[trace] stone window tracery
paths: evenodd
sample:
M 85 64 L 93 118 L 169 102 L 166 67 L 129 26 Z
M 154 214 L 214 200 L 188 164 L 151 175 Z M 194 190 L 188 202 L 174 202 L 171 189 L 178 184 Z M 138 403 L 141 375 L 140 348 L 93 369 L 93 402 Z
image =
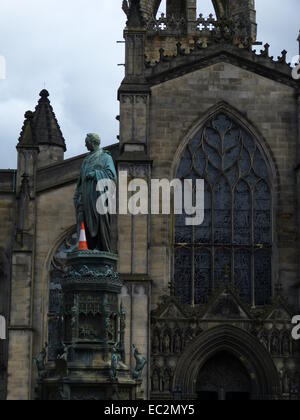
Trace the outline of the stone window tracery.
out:
M 259 306 L 267 304 L 272 294 L 272 202 L 270 170 L 263 151 L 254 137 L 231 117 L 222 112 L 209 119 L 203 127 L 189 142 L 182 155 L 177 172 L 177 178 L 186 179 L 195 179 L 200 178 L 205 180 L 205 219 L 203 225 L 194 227 L 185 225 L 185 215 L 175 215 L 174 254 L 174 285 L 175 293 L 184 304 L 199 304 L 206 303 L 211 292 L 223 284 L 232 284 L 239 290 L 241 299 L 246 303 Z

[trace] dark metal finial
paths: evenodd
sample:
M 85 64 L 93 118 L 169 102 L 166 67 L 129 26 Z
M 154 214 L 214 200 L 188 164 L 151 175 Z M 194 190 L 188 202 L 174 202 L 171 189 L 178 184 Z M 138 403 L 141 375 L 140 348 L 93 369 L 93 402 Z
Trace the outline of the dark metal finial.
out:
M 34 117 L 34 113 L 31 111 L 27 111 L 25 114 L 25 119 L 28 120 L 32 120 Z
M 48 91 L 45 89 L 43 89 L 40 93 L 40 97 L 43 98 L 48 98 L 50 96 Z

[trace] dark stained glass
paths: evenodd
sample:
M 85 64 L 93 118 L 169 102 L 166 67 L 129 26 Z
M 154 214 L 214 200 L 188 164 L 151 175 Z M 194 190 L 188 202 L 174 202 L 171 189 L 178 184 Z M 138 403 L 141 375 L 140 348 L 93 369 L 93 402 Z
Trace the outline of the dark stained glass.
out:
M 177 178 L 194 179 L 200 178 L 205 180 L 205 219 L 201 226 L 185 227 L 185 215 L 175 217 L 175 271 L 175 292 L 184 303 L 200 304 L 207 301 L 209 295 L 213 289 L 225 283 L 231 283 L 239 289 L 242 300 L 248 303 L 263 305 L 269 302 L 272 292 L 272 202 L 269 169 L 267 160 L 255 138 L 235 121 L 224 113 L 220 113 L 209 120 L 197 134 L 192 138 L 184 151 L 178 169 Z M 178 248 L 178 244 L 184 244 L 185 248 Z M 251 297 L 255 295 L 255 303 Z
M 174 277 L 174 283 L 177 296 L 179 296 L 182 303 L 192 304 L 192 274 L 191 270 L 192 262 L 192 250 L 187 248 L 176 248 L 175 251 L 175 265 L 176 269 Z
M 214 285 L 216 288 L 220 286 L 224 283 L 230 283 L 231 281 L 231 257 L 232 259 L 231 251 L 230 249 L 220 248 L 219 248 L 215 250 L 214 261 Z
M 268 186 L 265 181 L 261 181 L 255 186 L 254 199 L 254 239 L 257 244 L 271 244 L 271 204 L 270 191 Z
M 255 252 L 254 261 L 255 294 L 255 300 L 257 305 L 264 305 L 268 303 L 272 292 L 272 287 L 271 264 L 271 255 L 270 251 L 264 250 L 260 250 Z
M 232 222 L 231 218 L 232 202 L 232 193 L 229 185 L 224 176 L 221 178 L 216 185 L 214 191 L 214 240 L 215 244 L 228 244 L 232 242 Z
M 239 249 L 235 251 L 234 258 L 234 270 L 235 286 L 239 291 L 241 300 L 245 303 L 251 303 L 251 263 L 252 257 L 250 251 L 246 249 Z
M 238 245 L 248 245 L 251 241 L 251 195 L 250 190 L 248 186 L 245 182 L 241 180 L 238 184 L 235 189 L 234 202 L 234 243 Z
M 199 304 L 206 303 L 208 297 L 210 293 L 211 281 L 211 254 L 210 250 L 202 249 L 196 249 L 195 254 L 195 304 Z
M 192 233 L 192 227 L 190 226 L 186 226 L 185 219 L 185 215 L 183 214 L 181 215 L 175 215 L 175 224 L 176 228 L 175 231 L 175 240 L 177 244 L 189 243 L 191 239 Z
M 212 233 L 211 206 L 211 196 L 212 198 L 211 190 L 207 182 L 205 185 L 205 203 L 204 207 L 205 211 L 205 215 L 203 224 L 199 226 L 195 230 L 195 242 L 198 243 L 204 243 L 209 244 L 212 240 Z M 191 239 L 191 234 L 190 237 Z

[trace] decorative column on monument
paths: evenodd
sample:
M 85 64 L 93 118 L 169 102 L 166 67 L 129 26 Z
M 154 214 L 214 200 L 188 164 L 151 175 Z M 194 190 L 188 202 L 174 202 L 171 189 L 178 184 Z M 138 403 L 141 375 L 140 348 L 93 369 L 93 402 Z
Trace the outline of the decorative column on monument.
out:
M 74 198 L 78 228 L 78 243 L 68 256 L 65 276 L 62 282 L 63 304 L 61 319 L 61 349 L 58 353 L 55 368 L 43 368 L 43 353 L 37 360 L 37 365 L 40 375 L 40 398 L 48 400 L 60 399 L 67 400 L 127 400 L 136 398 L 137 381 L 130 372 L 125 363 L 124 339 L 125 315 L 123 308 L 119 303 L 119 296 L 122 286 L 117 270 L 118 256 L 112 252 L 111 239 L 111 215 L 99 213 L 98 201 L 105 192 L 104 188 L 100 187 L 99 181 L 117 183 L 117 176 L 113 160 L 110 154 L 100 148 L 100 137 L 91 133 L 86 140 L 86 145 L 90 153 L 83 162 Z

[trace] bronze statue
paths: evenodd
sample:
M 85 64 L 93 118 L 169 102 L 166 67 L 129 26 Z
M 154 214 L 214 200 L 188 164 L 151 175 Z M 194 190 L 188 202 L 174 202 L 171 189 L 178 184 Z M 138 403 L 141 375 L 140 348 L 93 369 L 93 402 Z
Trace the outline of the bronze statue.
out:
M 63 343 L 62 346 L 61 352 L 58 354 L 57 359 L 57 360 L 61 360 L 67 363 L 68 361 L 68 357 L 69 349 L 67 345 Z
M 145 358 L 140 354 L 137 348 L 133 345 L 134 355 L 134 357 L 136 361 L 136 366 L 134 371 L 133 372 L 133 379 L 137 380 L 141 380 L 143 370 L 147 362 Z
M 39 379 L 43 379 L 46 375 L 46 365 L 48 354 L 48 343 L 46 343 L 40 354 L 34 360 L 38 371 L 38 375 Z
M 114 383 L 117 382 L 118 382 L 117 371 L 119 367 L 119 364 L 121 359 L 119 345 L 116 343 L 112 349 L 111 356 L 111 366 L 109 374 L 110 376 L 110 381 Z
M 69 348 L 66 344 L 62 343 L 62 347 L 61 348 L 58 352 L 56 360 L 56 370 L 59 375 L 61 378 L 64 377 L 68 376 L 68 362 Z
M 80 176 L 74 197 L 74 201 L 77 217 L 77 225 L 78 239 L 82 221 L 84 222 L 89 250 L 95 250 L 107 252 L 111 252 L 111 218 L 109 213 L 102 215 L 97 210 L 97 201 L 104 191 L 97 191 L 97 182 L 109 179 L 116 183 L 117 177 L 115 166 L 111 155 L 106 151 L 100 148 L 101 138 L 96 134 L 88 134 L 86 138 L 86 146 L 89 152 L 90 152 L 83 162 L 81 167 Z

